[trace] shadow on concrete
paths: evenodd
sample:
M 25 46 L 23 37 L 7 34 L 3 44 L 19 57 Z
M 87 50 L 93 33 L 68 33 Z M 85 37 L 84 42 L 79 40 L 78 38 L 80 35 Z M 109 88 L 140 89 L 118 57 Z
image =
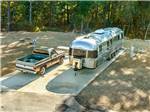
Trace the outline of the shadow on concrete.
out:
M 76 79 L 77 77 L 72 73 L 74 73 L 72 69 L 69 69 L 62 73 L 58 76 L 49 82 L 46 87 L 47 90 L 55 93 L 66 94 L 71 94 L 76 93 L 79 89 L 79 85 L 80 87 L 79 83 L 76 83 L 77 79 Z
M 16 90 L 26 85 L 31 82 L 40 77 L 39 75 L 26 73 L 24 73 L 24 74 L 20 72 L 15 75 L 9 78 L 5 79 L 2 81 L 1 80 L 1 84 L 2 88 L 15 89 Z

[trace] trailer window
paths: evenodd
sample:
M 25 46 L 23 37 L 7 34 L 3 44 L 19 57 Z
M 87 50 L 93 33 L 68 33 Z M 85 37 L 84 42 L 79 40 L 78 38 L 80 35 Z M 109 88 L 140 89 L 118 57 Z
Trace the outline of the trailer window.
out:
M 107 41 L 107 47 L 109 47 L 109 41 Z
M 118 34 L 117 39 L 120 40 L 120 36 Z
M 115 42 L 116 41 L 120 39 L 120 36 L 118 35 L 114 37 Z
M 102 50 L 106 51 L 105 50 L 107 49 L 107 45 L 105 41 L 102 45 Z
M 77 49 L 73 49 L 73 56 L 76 57 L 81 58 L 85 58 L 86 56 L 86 51 L 85 50 Z
M 107 49 L 109 49 L 109 48 L 112 44 L 112 40 L 108 40 L 110 41 L 107 41 Z
M 112 38 L 110 41 L 110 45 L 112 45 Z
M 100 45 L 99 48 L 99 52 L 103 51 L 102 50 L 102 45 Z
M 121 39 L 125 38 L 124 37 L 124 34 L 122 32 L 121 34 Z
M 97 50 L 93 51 L 88 51 L 88 55 L 87 58 L 97 58 Z
M 72 55 L 72 48 L 69 48 L 69 55 Z

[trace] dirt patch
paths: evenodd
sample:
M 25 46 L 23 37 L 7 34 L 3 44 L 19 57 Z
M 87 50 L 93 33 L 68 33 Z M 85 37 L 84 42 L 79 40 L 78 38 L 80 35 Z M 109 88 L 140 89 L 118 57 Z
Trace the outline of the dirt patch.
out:
M 82 105 L 86 107 L 90 107 L 94 105 L 95 107 L 99 108 L 103 108 L 111 110 L 122 111 L 142 111 L 146 110 L 150 111 L 150 61 L 149 44 L 146 43 L 148 42 L 140 41 L 133 42 L 136 47 L 137 45 L 136 49 L 144 48 L 145 52 L 143 53 L 137 53 L 135 57 L 133 58 L 130 57 L 128 49 L 127 51 L 124 55 L 120 57 L 109 67 L 87 87 L 76 97 L 77 101 Z M 134 44 L 127 40 L 125 44 L 127 45 L 128 43 L 128 48 L 132 44 Z M 138 44 L 142 45 L 138 47 Z
M 13 32 L 5 33 L 1 33 L 1 43 L 0 47 L 1 49 L 0 53 L 1 61 L 1 76 L 12 72 L 15 71 L 15 62 L 16 58 L 18 58 L 25 55 L 31 54 L 32 50 L 32 46 L 31 43 L 33 39 L 37 39 L 37 47 L 42 46 L 52 47 L 56 47 L 60 45 L 64 46 L 69 45 L 70 42 L 76 38 L 77 34 L 71 33 L 53 32 L 47 31 L 49 32 L 25 32 L 21 31 L 19 32 Z
M 50 94 L 43 94 L 23 92 L 11 91 L 7 91 L 9 92 L 4 92 L 0 95 L 1 101 L 1 105 L 0 103 L 1 109 L 0 107 L 0 112 L 54 112 L 61 103 L 63 103 L 64 97 L 62 96 L 56 96 L 56 95 L 54 96 Z

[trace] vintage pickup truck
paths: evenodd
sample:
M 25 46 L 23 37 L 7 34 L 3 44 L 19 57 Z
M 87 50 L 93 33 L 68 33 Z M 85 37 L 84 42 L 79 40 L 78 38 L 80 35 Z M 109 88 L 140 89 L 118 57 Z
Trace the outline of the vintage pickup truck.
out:
M 53 65 L 58 63 L 61 64 L 63 63 L 64 59 L 65 56 L 63 51 L 58 51 L 53 48 L 37 48 L 32 51 L 32 54 L 16 59 L 16 69 L 23 72 L 27 72 L 37 74 L 44 75 L 46 71 L 46 67 L 47 68 Z

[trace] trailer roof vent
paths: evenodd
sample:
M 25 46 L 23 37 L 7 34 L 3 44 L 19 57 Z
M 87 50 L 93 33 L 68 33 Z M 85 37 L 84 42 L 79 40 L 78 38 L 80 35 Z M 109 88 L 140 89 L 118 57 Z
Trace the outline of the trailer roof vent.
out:
M 103 29 L 99 29 L 97 30 L 93 33 L 99 34 L 103 34 L 104 32 L 104 30 Z

